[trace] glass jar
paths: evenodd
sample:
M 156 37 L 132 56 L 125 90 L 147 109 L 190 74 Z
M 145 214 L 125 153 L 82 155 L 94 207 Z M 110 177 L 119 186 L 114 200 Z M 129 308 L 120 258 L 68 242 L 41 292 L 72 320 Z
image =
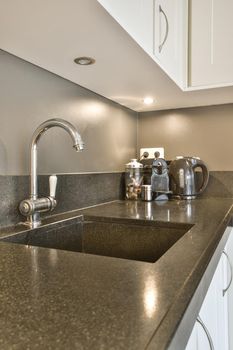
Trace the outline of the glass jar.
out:
M 136 200 L 140 197 L 142 181 L 143 181 L 143 165 L 136 160 L 138 159 L 131 159 L 131 161 L 125 165 L 125 177 L 126 195 L 126 199 Z

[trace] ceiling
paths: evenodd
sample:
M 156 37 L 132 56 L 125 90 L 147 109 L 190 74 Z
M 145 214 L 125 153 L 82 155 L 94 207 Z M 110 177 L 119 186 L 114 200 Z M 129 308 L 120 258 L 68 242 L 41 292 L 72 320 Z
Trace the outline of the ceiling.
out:
M 19 57 L 95 92 L 132 109 L 136 111 L 145 111 L 229 103 L 233 102 L 233 87 L 222 88 L 188 92 L 183 92 L 135 42 L 101 6 L 96 0 L 6 0 L 0 0 L 0 48 Z M 79 56 L 89 56 L 95 58 L 96 62 L 93 66 L 78 66 L 72 61 Z M 157 102 L 149 106 L 144 105 L 142 99 L 146 96 L 152 96 Z

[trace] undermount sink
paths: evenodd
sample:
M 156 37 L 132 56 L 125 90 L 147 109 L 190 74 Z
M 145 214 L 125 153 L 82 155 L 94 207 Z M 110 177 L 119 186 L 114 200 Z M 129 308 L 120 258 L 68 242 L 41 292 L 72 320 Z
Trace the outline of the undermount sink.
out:
M 134 260 L 142 261 L 154 263 L 189 230 L 193 226 L 185 224 L 169 224 L 154 222 L 147 222 L 142 220 L 97 218 L 91 218 L 79 217 L 34 229 L 22 232 L 2 238 L 1 241 L 16 243 L 33 246 L 59 249 L 83 253 Z

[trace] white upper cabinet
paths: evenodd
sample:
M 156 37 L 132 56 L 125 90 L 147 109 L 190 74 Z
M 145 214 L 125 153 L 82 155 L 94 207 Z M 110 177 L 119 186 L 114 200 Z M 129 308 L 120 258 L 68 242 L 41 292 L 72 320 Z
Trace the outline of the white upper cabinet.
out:
M 232 20 L 233 10 L 233 0 L 207 0 L 203 1 L 199 0 L 192 0 L 190 4 L 190 69 L 189 84 L 194 87 L 203 87 L 224 85 L 233 84 L 233 24 Z
M 233 27 L 232 22 L 233 4 L 233 0 L 121 0 L 98 0 L 105 8 L 133 38 L 156 62 L 176 83 L 183 90 L 192 90 L 233 85 Z
M 183 0 L 98 0 L 99 2 L 130 35 L 161 67 L 178 85 L 183 85 L 186 62 L 186 58 L 184 54 L 184 38 L 186 31 L 182 30 L 185 24 L 184 16 L 187 13 L 183 11 L 186 7 Z
M 184 82 L 184 75 L 187 63 L 186 53 L 186 32 L 184 29 L 186 25 L 185 17 L 186 13 L 186 8 L 185 1 L 181 0 L 153 0 L 153 57 L 155 60 L 172 79 L 180 86 L 182 86 Z
M 132 37 L 146 52 L 152 54 L 153 46 L 153 0 L 98 0 L 99 2 L 114 18 Z

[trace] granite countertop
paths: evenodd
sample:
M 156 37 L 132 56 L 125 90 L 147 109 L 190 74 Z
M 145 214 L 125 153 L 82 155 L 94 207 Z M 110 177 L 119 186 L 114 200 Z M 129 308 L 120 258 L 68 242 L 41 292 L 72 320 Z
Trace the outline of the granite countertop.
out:
M 191 229 L 179 240 L 155 263 L 150 263 L 85 254 L 45 248 L 33 247 L 10 243 L 0 242 L 0 324 L 1 330 L 0 349 L 97 349 L 118 350 L 167 349 L 182 319 L 211 258 L 222 238 L 224 232 L 232 217 L 232 199 L 210 198 L 190 201 L 175 201 L 152 203 L 117 201 L 87 209 L 70 212 L 45 220 L 43 224 L 48 224 L 55 220 L 65 220 L 79 215 L 125 219 L 134 219 L 164 223 L 183 223 L 193 225 Z M 23 230 L 20 226 L 0 231 L 0 237 Z M 190 332 L 193 319 L 186 331 Z

